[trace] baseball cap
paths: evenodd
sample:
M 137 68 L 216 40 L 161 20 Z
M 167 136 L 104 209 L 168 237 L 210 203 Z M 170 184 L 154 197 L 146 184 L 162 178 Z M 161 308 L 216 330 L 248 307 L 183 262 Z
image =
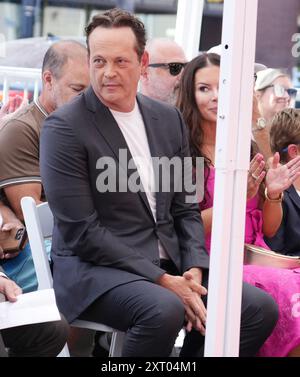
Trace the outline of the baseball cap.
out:
M 257 72 L 257 78 L 255 84 L 255 89 L 256 91 L 265 89 L 267 87 L 272 84 L 274 80 L 275 80 L 279 77 L 285 76 L 287 75 L 278 69 L 270 68 L 269 68 L 262 71 Z

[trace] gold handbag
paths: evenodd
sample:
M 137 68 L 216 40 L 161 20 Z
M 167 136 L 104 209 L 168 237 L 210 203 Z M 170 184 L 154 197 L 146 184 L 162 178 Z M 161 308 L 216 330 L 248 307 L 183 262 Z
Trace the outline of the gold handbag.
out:
M 289 256 L 277 253 L 273 251 L 265 249 L 261 247 L 249 244 L 245 244 L 244 260 L 244 264 L 258 265 L 262 266 L 280 268 L 286 268 L 291 269 L 300 267 L 300 256 Z

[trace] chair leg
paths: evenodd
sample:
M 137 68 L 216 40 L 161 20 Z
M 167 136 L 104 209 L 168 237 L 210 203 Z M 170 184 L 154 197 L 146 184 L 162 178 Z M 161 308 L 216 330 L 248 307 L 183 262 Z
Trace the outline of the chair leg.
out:
M 67 343 L 57 357 L 70 357 L 69 349 L 68 348 Z
M 109 357 L 121 357 L 123 345 L 125 334 L 124 332 L 115 331 L 114 333 L 113 331 L 112 338 L 109 353 Z

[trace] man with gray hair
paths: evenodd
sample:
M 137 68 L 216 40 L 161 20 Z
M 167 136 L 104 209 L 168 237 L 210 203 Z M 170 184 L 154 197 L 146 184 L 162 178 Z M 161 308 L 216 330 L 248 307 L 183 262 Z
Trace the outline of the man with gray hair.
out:
M 184 51 L 177 43 L 170 39 L 164 38 L 155 38 L 148 41 L 146 45 L 146 50 L 149 55 L 149 65 L 142 74 L 140 82 L 141 93 L 154 99 L 166 102 L 172 105 L 175 105 L 177 97 L 177 93 L 182 72 L 187 60 Z

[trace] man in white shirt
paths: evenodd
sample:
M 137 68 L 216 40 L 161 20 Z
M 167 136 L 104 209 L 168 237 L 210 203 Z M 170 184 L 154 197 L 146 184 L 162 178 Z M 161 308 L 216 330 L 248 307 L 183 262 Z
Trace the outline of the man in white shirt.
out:
M 183 181 L 183 176 L 175 169 L 170 175 L 170 186 L 168 190 L 161 188 L 165 182 L 163 173 L 157 173 L 153 158 L 164 158 L 169 161 L 176 157 L 182 164 L 189 156 L 187 130 L 177 109 L 137 93 L 137 85 L 148 64 L 148 55 L 145 51 L 145 32 L 143 22 L 129 13 L 116 8 L 95 16 L 86 29 L 89 58 L 91 86 L 73 102 L 62 107 L 47 118 L 41 134 L 41 172 L 47 198 L 55 219 L 52 254 L 54 265 L 54 287 L 59 308 L 70 322 L 76 318 L 100 322 L 126 333 L 122 353 L 125 357 L 165 357 L 170 354 L 178 333 L 186 320 L 189 342 L 185 342 L 183 356 L 199 355 L 205 332 L 206 315 L 205 300 L 209 260 L 205 247 L 203 227 L 197 202 L 190 203 L 185 185 L 176 191 L 176 184 Z M 241 356 L 254 355 L 273 329 L 277 319 L 277 308 L 272 298 L 256 288 L 244 285 L 241 330 Z

